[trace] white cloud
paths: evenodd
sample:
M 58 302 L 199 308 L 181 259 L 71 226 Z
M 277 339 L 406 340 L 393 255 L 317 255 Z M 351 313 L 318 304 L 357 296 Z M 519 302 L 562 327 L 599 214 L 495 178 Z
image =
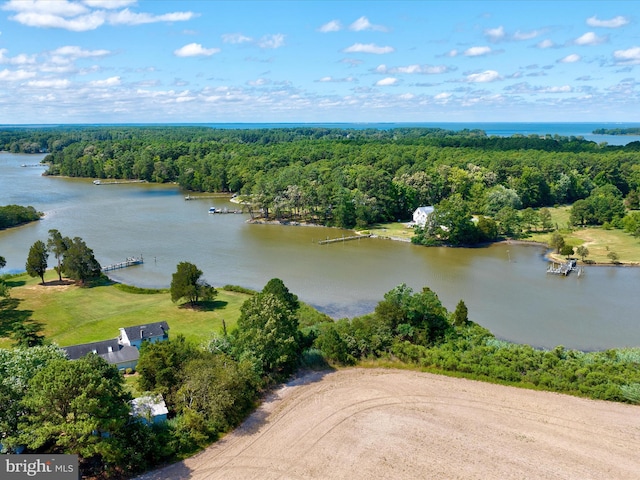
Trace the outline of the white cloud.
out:
M 347 83 L 356 82 L 357 80 L 353 77 L 338 78 L 334 78 L 330 76 L 326 76 L 321 78 L 316 82 L 325 83 Z
M 232 33 L 230 34 L 224 34 L 221 36 L 224 43 L 235 44 L 239 44 L 251 42 L 254 40 L 250 37 L 248 37 L 240 33 Z
M 11 0 L 2 6 L 2 10 L 17 12 L 10 19 L 27 26 L 43 28 L 59 28 L 79 32 L 94 30 L 107 23 L 114 25 L 136 25 L 160 22 L 172 22 L 189 20 L 197 15 L 192 12 L 176 12 L 158 15 L 146 13 L 136 13 L 126 8 L 115 12 L 119 8 L 136 3 L 128 0 L 86 0 L 82 3 L 65 0 Z
M 486 36 L 491 40 L 489 41 L 496 42 L 502 40 L 505 36 L 506 35 L 503 26 L 501 26 L 496 28 L 490 29 L 486 29 L 484 32 L 485 36 Z
M 1 9 L 9 11 L 45 14 L 66 17 L 71 17 L 87 13 L 88 9 L 82 4 L 65 0 L 52 1 L 50 0 L 10 0 L 3 5 Z
M 200 44 L 196 43 L 192 43 L 184 46 L 174 51 L 174 55 L 180 57 L 206 56 L 211 56 L 215 54 L 220 52 L 220 48 L 205 48 Z
M 263 86 L 267 85 L 271 83 L 270 80 L 263 78 L 259 78 L 257 79 L 252 81 L 248 81 L 247 84 L 251 86 Z
M 473 47 L 468 48 L 470 49 L 465 50 L 464 55 L 467 56 L 472 57 L 488 55 L 490 52 L 491 54 L 491 48 L 487 46 L 477 46 Z
M 560 63 L 575 63 L 581 60 L 581 56 L 577 54 L 570 54 L 557 61 Z
M 53 55 L 62 56 L 66 56 L 76 58 L 87 58 L 100 57 L 108 55 L 111 53 L 109 50 L 99 49 L 101 50 L 85 50 L 78 46 L 64 46 L 57 49 L 51 52 Z
M 375 73 L 388 74 L 440 74 L 452 71 L 449 67 L 442 65 L 420 65 L 416 64 L 405 66 L 394 67 L 388 68 L 386 65 L 382 64 L 375 68 Z
M 452 57 L 456 57 L 459 53 L 457 49 L 453 49 L 445 54 L 445 56 Z
M 7 69 L 3 69 L 5 70 L 0 71 L 0 81 L 20 81 L 32 78 L 37 74 L 30 71 L 20 70 L 12 71 Z
M 387 28 L 381 25 L 377 25 L 371 24 L 367 18 L 363 16 L 358 19 L 352 23 L 349 27 L 350 30 L 355 31 L 363 31 L 367 30 L 380 31 L 387 31 Z
M 523 32 L 518 30 L 513 36 L 514 40 L 522 41 L 525 40 L 530 40 L 534 38 L 536 38 L 544 33 L 543 31 L 539 30 L 535 30 L 527 32 Z
M 437 100 L 445 100 L 449 99 L 452 95 L 451 93 L 446 92 L 442 92 L 434 96 L 434 99 Z
M 501 78 L 498 72 L 494 70 L 487 70 L 480 73 L 475 74 L 471 74 L 467 76 L 466 81 L 470 83 L 487 83 L 495 81 L 502 79 Z
M 49 79 L 45 80 L 35 80 L 27 82 L 27 85 L 31 87 L 42 88 L 66 88 L 70 86 L 71 82 L 67 79 Z
M 109 15 L 108 20 L 111 25 L 138 25 L 162 22 L 170 22 L 187 21 L 197 16 L 192 12 L 176 12 L 159 15 L 154 15 L 146 13 L 137 13 L 133 12 L 128 9 L 125 9 Z
M 587 25 L 595 27 L 612 28 L 618 28 L 628 24 L 629 20 L 623 16 L 617 16 L 611 19 L 607 20 L 599 20 L 596 15 L 586 20 Z
M 109 9 L 117 9 L 131 5 L 136 4 L 138 0 L 83 0 L 83 3 L 89 6 L 94 8 Z
M 318 31 L 323 33 L 334 32 L 340 31 L 343 28 L 339 20 L 333 20 L 318 28 Z
M 554 42 L 548 39 L 547 39 L 540 41 L 537 45 L 537 47 L 542 49 L 551 48 L 555 46 Z
M 115 76 L 102 80 L 98 80 L 90 82 L 89 85 L 92 87 L 102 88 L 103 87 L 111 87 L 116 86 L 121 84 L 121 79 L 119 76 Z
M 375 85 L 378 86 L 392 86 L 397 84 L 398 83 L 398 79 L 393 77 L 387 77 L 376 82 Z
M 286 37 L 282 34 L 274 34 L 270 35 L 265 35 L 259 40 L 257 44 L 260 48 L 267 49 L 275 49 L 281 47 L 285 45 L 284 38 Z
M 596 45 L 601 44 L 607 41 L 609 37 L 603 36 L 605 37 L 599 37 L 593 32 L 588 32 L 575 39 L 573 43 L 577 45 L 588 46 Z
M 381 47 L 374 44 L 367 44 L 357 43 L 343 50 L 343 52 L 348 53 L 361 53 L 382 54 L 391 53 L 395 51 L 394 47 L 388 46 Z
M 613 55 L 616 61 L 616 63 L 624 65 L 633 65 L 640 64 L 640 47 L 634 47 L 624 50 L 618 50 L 614 51 Z

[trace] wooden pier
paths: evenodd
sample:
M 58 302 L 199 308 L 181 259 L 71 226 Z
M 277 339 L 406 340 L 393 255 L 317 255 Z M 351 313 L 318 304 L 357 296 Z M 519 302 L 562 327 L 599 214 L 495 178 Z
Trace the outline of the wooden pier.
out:
M 319 241 L 318 242 L 319 245 L 329 244 L 333 243 L 350 241 L 354 240 L 358 240 L 364 238 L 370 238 L 371 234 L 367 235 L 344 236 L 336 238 L 323 240 Z
M 566 262 L 558 264 L 554 262 L 550 263 L 547 269 L 547 273 L 550 274 L 560 275 L 567 276 L 573 271 L 578 271 L 579 276 L 582 270 L 577 267 L 577 260 L 572 259 Z
M 137 265 L 143 264 L 143 257 L 141 256 L 139 257 L 128 257 L 125 261 L 105 266 L 101 270 L 105 272 Z
M 116 180 L 112 181 L 94 180 L 93 183 L 95 185 L 113 185 L 122 184 L 143 183 L 147 183 L 147 180 L 139 180 L 136 179 L 132 180 Z
M 211 206 L 208 213 L 211 214 L 239 214 L 243 213 L 242 210 L 235 209 L 231 209 L 231 210 L 227 208 L 220 209 L 212 207 Z

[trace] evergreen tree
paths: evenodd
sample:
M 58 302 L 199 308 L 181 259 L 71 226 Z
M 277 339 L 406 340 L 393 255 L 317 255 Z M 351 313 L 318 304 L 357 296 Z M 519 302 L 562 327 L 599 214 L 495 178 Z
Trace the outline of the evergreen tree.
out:
M 28 274 L 33 277 L 39 276 L 43 285 L 45 284 L 44 276 L 46 272 L 47 266 L 48 253 L 46 245 L 42 241 L 38 240 L 31 247 L 29 251 L 25 267 Z

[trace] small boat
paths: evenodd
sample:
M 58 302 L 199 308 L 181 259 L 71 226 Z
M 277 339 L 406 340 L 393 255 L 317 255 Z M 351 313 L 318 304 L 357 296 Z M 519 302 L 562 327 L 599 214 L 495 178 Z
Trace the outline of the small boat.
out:
M 94 180 L 93 183 L 95 185 L 100 185 L 101 183 L 101 181 L 99 180 Z
M 208 212 L 209 214 L 213 214 L 216 213 L 216 209 L 215 207 L 211 207 Z

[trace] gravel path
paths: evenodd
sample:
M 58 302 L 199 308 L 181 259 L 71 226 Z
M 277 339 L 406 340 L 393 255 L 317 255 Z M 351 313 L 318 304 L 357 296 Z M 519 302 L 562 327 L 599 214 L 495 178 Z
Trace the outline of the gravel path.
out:
M 640 478 L 640 407 L 578 398 L 410 371 L 354 368 L 328 373 L 311 373 L 293 381 L 274 392 L 242 426 L 203 452 L 191 458 L 140 477 L 145 480 L 178 479 L 448 479 L 594 479 L 619 480 Z

